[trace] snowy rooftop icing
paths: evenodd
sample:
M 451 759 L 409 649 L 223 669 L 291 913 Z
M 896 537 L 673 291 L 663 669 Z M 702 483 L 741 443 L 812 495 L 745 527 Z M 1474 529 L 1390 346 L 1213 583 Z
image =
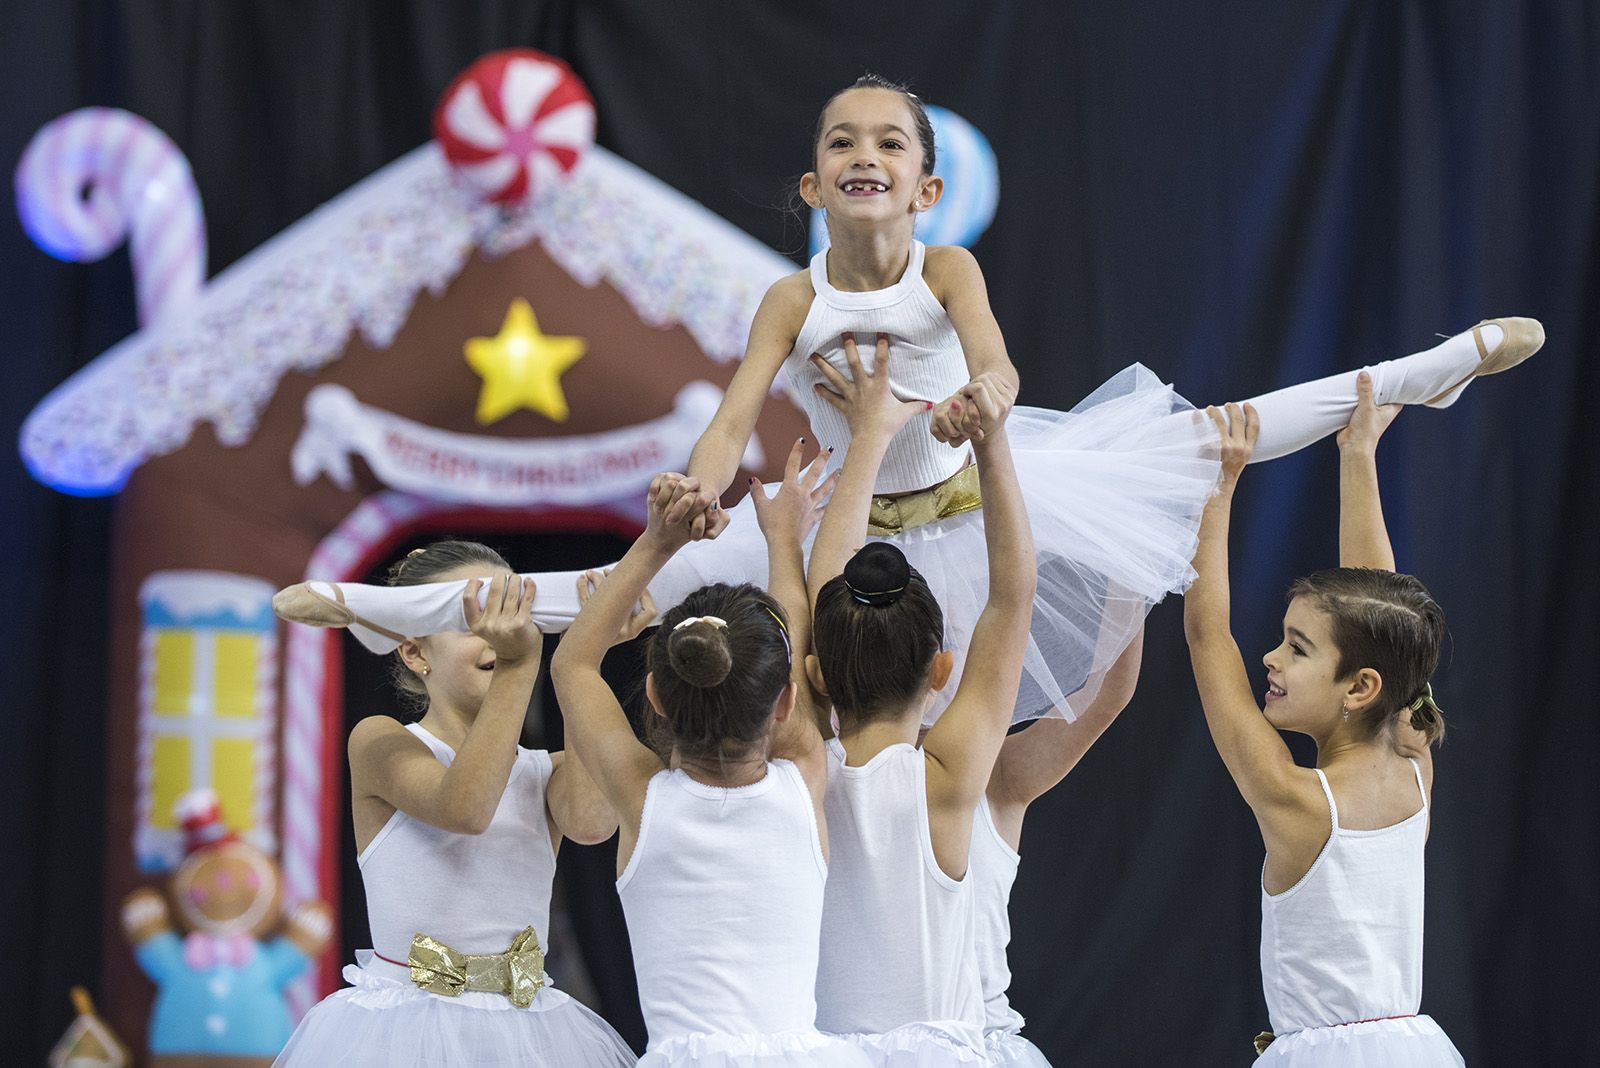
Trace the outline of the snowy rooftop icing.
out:
M 314 371 L 339 358 L 356 330 L 374 348 L 386 349 L 404 324 L 419 290 L 441 294 L 476 250 L 495 257 L 539 240 L 549 256 L 582 284 L 611 283 L 648 325 L 682 325 L 710 357 L 722 361 L 740 358 L 754 312 L 765 289 L 794 265 L 718 216 L 600 146 L 589 146 L 566 180 L 543 183 L 516 209 L 489 204 L 455 180 L 437 144 L 431 141 L 349 189 L 217 275 L 191 304 L 128 337 L 51 392 L 24 421 L 19 446 L 34 477 L 65 492 L 87 495 L 115 494 L 141 462 L 181 449 L 200 420 L 210 421 L 224 445 L 247 443 L 282 376 L 290 370 Z

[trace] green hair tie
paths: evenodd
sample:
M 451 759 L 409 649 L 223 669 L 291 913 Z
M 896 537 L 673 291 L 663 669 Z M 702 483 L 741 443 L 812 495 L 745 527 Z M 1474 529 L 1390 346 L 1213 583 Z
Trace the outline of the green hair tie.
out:
M 1415 713 L 1425 706 L 1430 706 L 1434 711 L 1442 716 L 1442 711 L 1435 701 L 1431 687 L 1431 683 L 1426 683 L 1422 692 L 1407 707 L 1408 712 Z

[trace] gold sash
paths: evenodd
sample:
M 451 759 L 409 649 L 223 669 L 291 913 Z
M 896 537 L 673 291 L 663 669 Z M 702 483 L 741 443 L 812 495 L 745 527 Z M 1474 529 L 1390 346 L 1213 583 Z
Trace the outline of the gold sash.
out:
M 982 502 L 977 465 L 969 464 L 947 479 L 927 489 L 895 497 L 873 497 L 869 511 L 868 534 L 876 536 L 888 536 L 980 508 Z
M 504 994 L 517 1008 L 527 1008 L 546 981 L 543 965 L 544 955 L 534 930 L 530 925 L 518 933 L 505 953 L 481 955 L 463 954 L 420 932 L 415 935 L 408 957 L 412 982 L 422 990 L 456 998 L 465 990 Z

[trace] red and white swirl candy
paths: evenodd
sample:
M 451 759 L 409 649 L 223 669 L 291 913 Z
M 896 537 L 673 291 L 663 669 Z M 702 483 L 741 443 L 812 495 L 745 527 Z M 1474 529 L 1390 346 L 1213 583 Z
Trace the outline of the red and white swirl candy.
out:
M 84 262 L 100 259 L 128 239 L 142 325 L 197 297 L 205 280 L 206 250 L 203 209 L 188 161 L 167 136 L 148 121 L 124 110 L 86 107 L 67 114 L 41 128 L 26 148 L 14 177 L 18 211 L 27 233 L 46 251 L 60 259 Z
M 593 143 L 596 117 L 593 101 L 585 86 L 566 63 L 533 49 L 512 49 L 491 53 L 477 60 L 451 83 L 440 99 L 433 116 L 434 135 L 458 175 L 491 202 L 509 203 L 524 199 L 533 188 L 573 169 L 585 148 Z

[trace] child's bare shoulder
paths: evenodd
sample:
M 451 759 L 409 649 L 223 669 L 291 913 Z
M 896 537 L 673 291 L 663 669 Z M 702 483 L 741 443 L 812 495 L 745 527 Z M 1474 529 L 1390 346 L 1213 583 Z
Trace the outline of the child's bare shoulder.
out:
M 976 259 L 968 249 L 960 246 L 933 246 L 926 250 L 923 272 L 924 279 L 937 298 L 943 301 L 946 294 L 960 287 L 981 286 L 983 279 L 982 271 Z

